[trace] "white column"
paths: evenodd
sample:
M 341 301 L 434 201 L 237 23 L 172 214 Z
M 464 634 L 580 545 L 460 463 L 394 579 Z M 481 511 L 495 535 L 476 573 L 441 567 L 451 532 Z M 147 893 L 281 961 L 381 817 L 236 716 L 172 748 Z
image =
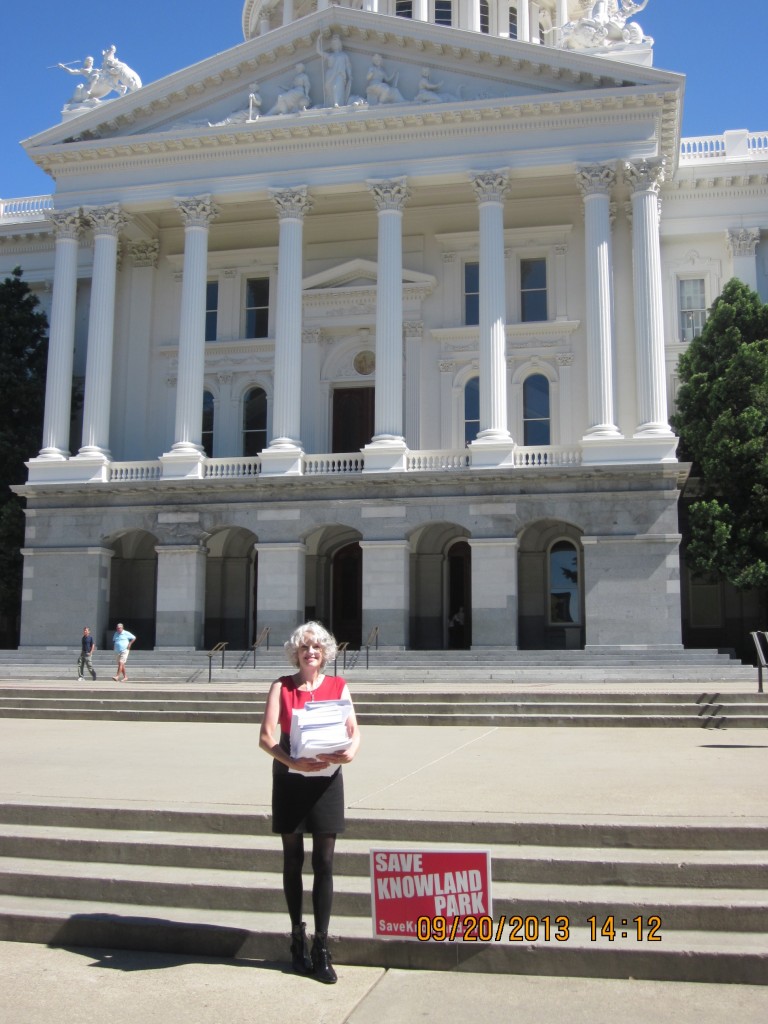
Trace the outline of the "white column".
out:
M 283 25 L 287 25 L 292 23 L 294 19 L 294 5 L 293 0 L 284 0 L 283 5 Z
M 504 232 L 504 198 L 508 189 L 508 176 L 505 170 L 474 175 L 472 182 L 479 208 L 479 356 L 480 428 L 477 438 L 471 444 L 473 465 L 496 465 L 510 461 L 513 444 L 507 425 L 507 388 L 505 323 L 506 317 Z M 482 461 L 489 456 L 490 462 Z
M 399 178 L 388 181 L 368 181 L 377 208 L 378 220 L 378 242 L 376 336 L 375 342 L 376 362 L 374 434 L 371 445 L 366 446 L 365 471 L 393 471 L 404 467 L 405 443 L 403 433 L 403 375 L 402 228 L 403 210 L 409 196 L 406 179 Z M 387 450 L 377 454 L 376 449 Z
M 557 32 L 553 42 L 558 45 L 562 38 L 562 28 L 568 21 L 568 4 L 567 0 L 557 0 L 556 11 L 556 23 Z
M 413 0 L 412 12 L 413 20 L 425 22 L 429 21 L 428 10 L 428 0 Z
M 56 237 L 52 304 L 47 369 L 42 447 L 38 457 L 45 459 L 65 459 L 69 454 L 69 443 L 76 304 L 78 251 L 81 226 L 81 213 L 77 210 L 50 214 Z
M 613 168 L 601 165 L 583 167 L 578 171 L 577 182 L 583 196 L 585 211 L 586 330 L 587 338 L 588 424 L 583 440 L 619 438 L 621 434 L 615 424 L 613 350 L 612 252 L 610 213 L 610 194 L 617 178 Z
M 205 315 L 209 227 L 218 212 L 209 195 L 178 200 L 176 204 L 184 224 L 185 238 L 179 335 L 178 368 L 174 442 L 169 453 L 162 456 L 164 476 L 201 476 L 204 457 L 201 441 L 205 348 Z
M 659 222 L 660 185 L 664 177 L 664 160 L 626 163 L 625 170 L 626 178 L 632 188 L 633 268 L 636 350 L 638 424 L 634 437 L 639 438 L 670 438 L 674 436 L 668 422 L 666 388 Z
M 121 435 L 122 451 L 116 455 L 119 460 L 157 458 L 157 448 L 150 448 L 148 442 L 151 436 L 152 396 L 151 328 L 153 316 L 153 298 L 155 278 L 159 256 L 159 239 L 143 239 L 128 243 L 126 250 L 131 264 L 128 294 L 124 318 L 124 334 L 129 344 L 119 347 L 116 354 L 115 373 L 117 387 L 114 391 L 114 405 L 118 420 L 124 423 Z
M 518 40 L 527 42 L 530 41 L 531 31 L 531 25 L 529 4 L 529 0 L 519 0 L 518 5 Z
M 272 440 L 262 456 L 262 468 L 268 475 L 300 474 L 302 445 L 301 438 L 302 288 L 302 257 L 303 219 L 313 205 L 305 186 L 296 189 L 271 190 L 270 194 L 279 217 L 279 240 L 277 280 Z
M 119 233 L 126 223 L 126 217 L 117 205 L 84 209 L 84 216 L 94 231 L 94 260 L 89 318 L 83 420 L 82 444 L 77 457 L 103 462 L 110 461 L 109 440 L 117 262 Z
M 760 240 L 760 228 L 746 228 L 730 229 L 726 231 L 726 246 L 733 263 L 733 276 L 737 277 L 753 290 L 757 292 L 757 273 L 756 250 Z

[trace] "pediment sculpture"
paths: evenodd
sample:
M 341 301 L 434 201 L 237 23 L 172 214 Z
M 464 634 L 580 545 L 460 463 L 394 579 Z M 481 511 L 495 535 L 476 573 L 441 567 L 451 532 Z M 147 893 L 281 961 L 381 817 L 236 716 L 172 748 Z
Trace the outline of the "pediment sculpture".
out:
M 653 39 L 645 35 L 639 23 L 630 19 L 647 6 L 649 0 L 598 0 L 584 16 L 563 25 L 561 46 L 566 49 L 579 50 L 613 50 L 631 47 L 649 47 L 653 45 Z
M 67 106 L 70 110 L 79 107 L 91 107 L 96 105 L 113 91 L 122 96 L 129 92 L 133 92 L 141 88 L 142 83 L 138 74 L 116 57 L 116 46 L 112 44 L 102 52 L 102 67 L 97 67 L 92 56 L 86 56 L 79 67 L 71 67 L 77 62 L 59 63 L 58 67 L 70 74 L 85 77 L 85 82 L 78 85 Z

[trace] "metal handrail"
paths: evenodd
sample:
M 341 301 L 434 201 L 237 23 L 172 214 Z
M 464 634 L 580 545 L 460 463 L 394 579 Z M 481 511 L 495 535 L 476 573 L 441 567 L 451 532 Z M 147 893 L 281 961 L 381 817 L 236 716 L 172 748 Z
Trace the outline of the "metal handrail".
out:
M 211 682 L 212 678 L 212 662 L 213 658 L 217 653 L 221 652 L 221 668 L 224 669 L 224 658 L 226 649 L 228 645 L 228 641 L 220 641 L 206 654 L 209 659 L 209 672 L 208 681 Z
M 374 644 L 376 650 L 378 650 L 379 638 L 379 627 L 377 625 L 371 629 L 365 644 L 366 654 L 366 669 L 369 669 L 369 654 L 371 645 Z
M 347 651 L 349 647 L 349 642 L 345 641 L 338 645 L 336 656 L 334 660 L 334 674 L 338 674 L 337 670 L 338 666 L 338 657 L 341 652 L 343 658 L 343 670 L 346 670 L 347 660 L 346 662 Z
M 253 668 L 256 669 L 256 651 L 264 643 L 268 652 L 269 650 L 270 626 L 264 626 L 258 637 L 252 646 L 253 656 Z
M 768 632 L 764 631 L 755 631 L 750 634 L 755 645 L 757 656 L 758 682 L 758 692 L 763 694 L 763 669 L 768 669 L 768 658 L 766 654 L 766 649 L 768 646 Z

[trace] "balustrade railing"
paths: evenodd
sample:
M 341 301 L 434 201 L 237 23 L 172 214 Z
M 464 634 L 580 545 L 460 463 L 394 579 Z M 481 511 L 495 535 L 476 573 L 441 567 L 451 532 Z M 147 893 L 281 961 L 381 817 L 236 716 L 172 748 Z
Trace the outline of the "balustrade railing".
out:
M 426 471 L 456 471 L 470 468 L 470 454 L 465 448 L 458 450 L 421 450 L 408 452 L 406 456 L 406 469 L 411 472 Z
M 522 447 L 515 450 L 514 457 L 514 466 L 519 467 L 550 467 L 579 466 L 582 461 L 582 453 L 579 447 L 568 448 L 564 447 Z
M 53 197 L 49 195 L 34 196 L 15 198 L 6 200 L 0 199 L 0 222 L 8 222 L 38 220 L 45 219 L 46 215 L 53 210 Z
M 746 131 L 733 131 L 720 135 L 716 135 L 682 138 L 680 146 L 680 158 L 682 163 L 717 160 L 764 159 L 768 154 L 768 132 L 751 133 Z
M 472 469 L 470 449 L 440 451 L 436 450 L 410 451 L 406 457 L 406 471 L 411 473 L 426 472 L 463 472 Z M 579 466 L 583 460 L 580 447 L 548 446 L 544 447 L 518 447 L 513 454 L 515 467 L 532 468 Z M 363 474 L 365 457 L 360 453 L 305 455 L 302 460 L 304 476 L 330 475 L 334 476 Z M 204 461 L 203 478 L 213 480 L 257 479 L 261 472 L 261 462 L 258 456 L 233 458 L 210 458 Z M 162 464 L 158 461 L 137 461 L 133 462 L 113 462 L 109 465 L 108 478 L 111 483 L 154 481 L 162 479 Z
M 261 462 L 258 456 L 229 458 L 210 458 L 206 460 L 204 468 L 204 478 L 229 479 L 238 479 L 256 477 L 261 473 Z
M 364 466 L 364 456 L 359 452 L 354 453 L 345 453 L 314 455 L 304 455 L 302 462 L 304 475 L 323 475 L 327 474 L 340 475 L 345 475 L 362 473 Z
M 162 471 L 161 463 L 154 461 L 145 461 L 143 462 L 114 462 L 109 465 L 109 482 L 146 481 L 160 479 Z

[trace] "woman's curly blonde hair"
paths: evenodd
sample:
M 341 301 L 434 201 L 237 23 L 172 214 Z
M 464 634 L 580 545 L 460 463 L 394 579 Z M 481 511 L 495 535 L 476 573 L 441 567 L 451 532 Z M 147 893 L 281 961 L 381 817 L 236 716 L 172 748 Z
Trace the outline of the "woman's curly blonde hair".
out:
M 306 635 L 316 639 L 321 647 L 323 654 L 323 666 L 336 658 L 338 648 L 336 640 L 326 628 L 316 621 L 309 621 L 297 627 L 283 646 L 293 667 L 299 667 L 299 649 Z

